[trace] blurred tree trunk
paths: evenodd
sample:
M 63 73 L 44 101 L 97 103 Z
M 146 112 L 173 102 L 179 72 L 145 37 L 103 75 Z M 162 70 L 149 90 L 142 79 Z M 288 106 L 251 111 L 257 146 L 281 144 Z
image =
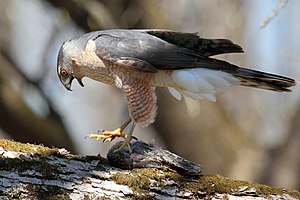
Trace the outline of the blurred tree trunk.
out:
M 22 73 L 20 69 L 12 58 L 11 52 L 12 52 L 11 46 L 12 42 L 10 26 L 11 22 L 7 13 L 8 7 L 11 2 L 7 1 L 0 1 L 0 32 L 1 30 L 0 39 L 0 128 L 11 137 L 16 140 L 23 142 L 40 143 L 49 146 L 53 146 L 64 147 L 73 152 L 77 152 L 58 114 L 56 113 L 44 92 L 40 87 L 38 82 L 35 82 Z M 26 87 L 34 88 L 40 95 L 46 103 L 49 109 L 49 114 L 43 117 L 39 116 L 31 110 L 25 102 L 22 93 Z
M 9 135 L 14 139 L 18 141 L 24 142 L 41 143 L 47 146 L 52 146 L 63 147 L 73 152 L 76 152 L 75 148 L 60 118 L 53 110 L 45 117 L 39 117 L 30 109 L 24 101 L 21 94 L 23 88 L 17 88 L 13 85 L 10 79 L 14 79 L 13 81 L 19 83 L 24 86 L 29 84 L 24 77 L 21 76 L 2 54 L 0 54 L 0 114 L 0 127 Z
M 295 113 L 293 118 L 290 123 L 290 127 L 285 141 L 275 148 L 270 150 L 270 157 L 267 163 L 262 171 L 258 181 L 263 181 L 269 184 L 288 187 L 292 188 L 296 186 L 299 190 L 300 188 L 300 138 L 300 105 Z

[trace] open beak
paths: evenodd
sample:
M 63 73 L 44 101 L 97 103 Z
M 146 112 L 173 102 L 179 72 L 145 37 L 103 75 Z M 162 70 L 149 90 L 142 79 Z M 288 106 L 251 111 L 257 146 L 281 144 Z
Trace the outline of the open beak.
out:
M 82 78 L 76 78 L 76 79 L 78 82 L 80 86 L 84 87 L 84 84 L 82 82 Z
M 64 86 L 67 90 L 72 91 L 71 87 L 73 79 L 75 78 L 78 82 L 80 86 L 84 87 L 84 83 L 83 85 L 81 78 L 69 77 L 71 78 L 69 78 L 65 81 L 64 82 L 62 81 Z
M 67 79 L 67 81 L 63 82 L 64 87 L 68 90 L 71 91 L 73 91 L 71 89 L 71 85 L 74 78 L 75 77 L 70 77 L 72 78 Z

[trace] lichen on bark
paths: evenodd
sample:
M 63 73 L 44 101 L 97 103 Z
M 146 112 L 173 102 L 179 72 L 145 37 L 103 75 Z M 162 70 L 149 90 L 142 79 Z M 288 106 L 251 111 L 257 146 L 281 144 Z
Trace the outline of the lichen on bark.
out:
M 110 166 L 107 160 L 99 156 L 82 156 L 69 154 L 65 149 L 50 148 L 40 145 L 24 144 L 8 140 L 0 140 L 0 199 L 44 198 L 49 197 L 53 199 L 120 199 L 138 199 L 171 197 L 184 199 L 197 198 L 220 198 L 224 199 L 239 198 L 243 197 L 243 199 L 260 197 L 260 199 L 300 199 L 300 194 L 298 191 L 279 188 L 273 188 L 268 186 L 250 182 L 237 180 L 232 180 L 216 174 L 196 176 L 184 176 L 167 167 L 155 168 L 146 168 L 127 170 L 120 169 Z

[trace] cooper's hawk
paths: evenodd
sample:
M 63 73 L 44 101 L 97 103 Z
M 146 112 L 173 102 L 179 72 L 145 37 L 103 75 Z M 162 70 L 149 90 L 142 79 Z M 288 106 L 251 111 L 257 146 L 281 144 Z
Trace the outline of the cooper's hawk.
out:
M 288 92 L 290 87 L 296 85 L 296 81 L 286 77 L 239 67 L 228 62 L 209 57 L 219 54 L 244 52 L 240 46 L 227 39 L 204 39 L 193 33 L 187 33 L 165 30 L 123 30 L 117 29 L 91 32 L 65 42 L 58 53 L 57 72 L 61 82 L 67 89 L 71 91 L 71 84 L 74 77 L 83 87 L 82 78 L 86 77 L 115 86 L 123 91 L 127 99 L 130 118 L 124 125 L 114 131 L 104 131 L 102 135 L 91 134 L 90 137 L 109 141 L 117 137 L 126 137 L 126 143 L 130 142 L 135 123 L 144 127 L 154 122 L 157 108 L 156 101 L 155 87 L 167 87 L 172 95 L 179 100 L 184 96 L 197 100 L 206 99 L 216 101 L 216 92 L 234 85 L 239 85 L 259 88 L 281 92 Z M 132 128 L 127 135 L 121 133 L 132 120 Z

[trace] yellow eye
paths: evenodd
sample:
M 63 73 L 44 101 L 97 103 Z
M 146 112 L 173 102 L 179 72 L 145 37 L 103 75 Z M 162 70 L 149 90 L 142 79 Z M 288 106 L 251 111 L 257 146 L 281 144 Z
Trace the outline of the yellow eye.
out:
M 68 73 L 65 69 L 61 69 L 60 72 L 61 76 L 65 77 L 66 75 L 67 77 Z

